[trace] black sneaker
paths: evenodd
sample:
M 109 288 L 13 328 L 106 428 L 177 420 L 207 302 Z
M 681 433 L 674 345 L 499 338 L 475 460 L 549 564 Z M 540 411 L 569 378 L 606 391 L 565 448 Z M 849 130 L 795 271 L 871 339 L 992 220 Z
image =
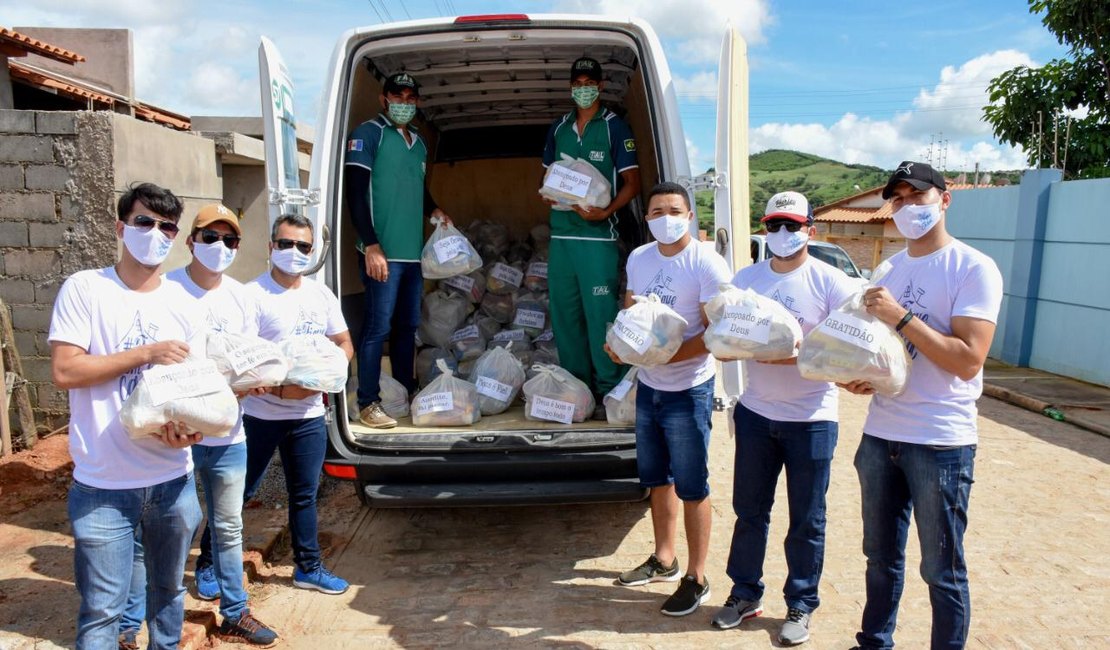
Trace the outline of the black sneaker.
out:
M 676 617 L 688 615 L 697 610 L 700 605 L 708 601 L 711 594 L 708 579 L 704 585 L 699 584 L 695 576 L 687 575 L 682 578 L 675 593 L 667 599 L 661 609 L 662 614 Z
M 670 566 L 663 565 L 653 553 L 645 562 L 635 568 L 620 575 L 617 581 L 621 586 L 638 586 L 654 582 L 673 582 L 680 579 L 680 570 L 677 558 L 673 559 Z
M 140 650 L 137 640 L 137 632 L 133 630 L 123 631 L 118 635 L 118 650 Z
M 245 643 L 261 647 L 270 647 L 276 643 L 278 636 L 273 630 L 252 616 L 250 612 L 246 612 L 235 622 L 225 618 L 216 634 L 223 641 L 234 643 Z

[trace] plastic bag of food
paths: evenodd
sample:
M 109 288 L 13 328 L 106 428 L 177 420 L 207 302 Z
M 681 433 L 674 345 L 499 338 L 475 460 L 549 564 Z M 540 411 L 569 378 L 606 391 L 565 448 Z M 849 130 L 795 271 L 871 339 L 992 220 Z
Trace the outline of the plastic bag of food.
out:
M 480 268 L 483 263 L 478 253 L 463 234 L 451 224 L 441 228 L 442 219 L 434 216 L 431 220 L 434 228 L 422 251 L 421 258 L 421 267 L 424 279 L 441 279 L 453 276 L 467 274 Z
M 487 271 L 487 291 L 496 294 L 511 294 L 516 292 L 523 283 L 524 275 L 521 265 L 512 265 L 501 262 L 494 262 Z
M 458 362 L 458 366 L 457 375 L 462 378 L 469 378 L 477 361 L 475 358 L 470 360 L 462 361 Z
M 479 308 L 481 312 L 493 318 L 502 324 L 508 324 L 512 319 L 514 308 L 515 298 L 513 294 L 503 294 L 487 293 L 484 297 Z
M 533 339 L 533 347 L 537 352 L 541 351 L 557 353 L 557 347 L 552 329 L 548 328 L 542 332 Z
M 142 372 L 141 379 L 124 403 L 119 415 L 121 423 L 131 438 L 135 439 L 160 432 L 161 427 L 170 422 L 184 422 L 189 433 L 200 433 L 208 437 L 226 437 L 238 421 L 240 414 L 239 403 L 214 360 L 191 357 L 182 363 L 155 366 Z
M 796 318 L 776 300 L 760 295 L 749 289 L 740 289 L 731 284 L 723 283 L 720 287 L 720 292 L 706 304 L 706 313 L 709 323 L 703 336 L 705 344 L 710 353 L 721 359 L 753 359 L 760 362 L 793 358 L 804 335 Z
M 467 317 L 469 306 L 469 300 L 459 293 L 437 290 L 426 295 L 421 306 L 422 316 L 418 332 L 421 341 L 425 344 L 443 348 L 449 347 L 451 343 L 451 337 Z
M 478 392 L 479 406 L 482 415 L 493 415 L 501 413 L 508 409 L 519 393 L 526 379 L 524 369 L 520 361 L 510 352 L 511 348 L 494 347 L 483 354 L 477 361 L 469 377 L 470 381 L 475 384 Z
M 528 291 L 535 292 L 546 292 L 548 289 L 548 265 L 546 257 L 540 256 L 534 256 L 526 267 L 524 279 L 524 286 Z
M 483 338 L 487 341 L 491 340 L 494 336 L 502 330 L 502 324 L 492 317 L 479 312 L 471 316 L 465 323 L 469 325 L 472 324 L 477 326 L 479 331 Z
M 347 381 L 349 361 L 344 351 L 323 334 L 289 337 L 281 342 L 282 353 L 289 359 L 291 366 L 283 383 L 296 385 L 312 390 L 330 393 L 342 391 Z
M 891 397 L 899 395 L 904 391 L 911 364 L 911 360 L 902 337 L 891 327 L 868 313 L 863 303 L 864 287 L 829 315 L 803 339 L 797 361 L 799 371 L 803 377 L 813 380 L 846 383 L 857 380 L 869 381 L 877 393 Z
M 256 336 L 226 332 L 215 332 L 208 334 L 206 341 L 206 357 L 213 360 L 233 391 L 241 392 L 254 388 L 276 386 L 283 384 L 291 364 L 285 357 L 276 343 Z
M 551 234 L 550 226 L 545 223 L 536 226 L 531 229 L 529 234 L 529 238 L 532 243 L 534 254 L 546 257 L 549 249 Z
M 438 361 L 443 360 L 449 368 L 457 372 L 458 364 L 453 352 L 442 348 L 429 347 L 419 351 L 415 361 L 415 369 L 419 385 L 422 387 L 428 385 L 439 373 Z
M 529 244 L 523 241 L 513 241 L 505 255 L 505 259 L 509 264 L 514 265 L 518 264 L 523 265 L 527 264 L 533 255 L 533 249 Z
M 588 386 L 559 366 L 535 364 L 532 368 L 536 374 L 524 383 L 522 388 L 526 401 L 525 416 L 528 420 L 557 422 L 568 424 L 575 422 L 582 422 L 591 417 L 595 407 L 595 400 Z
M 440 373 L 429 385 L 419 392 L 413 400 L 411 406 L 412 421 L 414 426 L 465 426 L 473 424 L 481 419 L 481 413 L 478 406 L 478 396 L 476 386 L 454 376 L 454 371 L 440 358 L 436 363 Z
M 477 325 L 472 324 L 462 327 L 451 336 L 451 348 L 459 361 L 473 360 L 481 356 L 486 350 L 486 340 Z
M 543 184 L 539 192 L 543 197 L 556 202 L 554 209 L 569 211 L 572 205 L 603 208 L 608 206 L 611 200 L 611 184 L 599 170 L 586 160 L 573 158 L 563 153 L 562 159 L 551 164 L 546 171 Z
M 617 385 L 604 396 L 603 400 L 606 410 L 607 421 L 610 425 L 635 425 L 636 415 L 637 374 L 639 369 L 634 366 Z
M 633 296 L 634 304 L 618 313 L 615 321 L 606 336 L 606 342 L 623 363 L 644 367 L 651 367 L 667 364 L 681 345 L 688 323 L 682 316 L 660 301 L 658 295 L 650 294 L 646 296 Z
M 409 395 L 406 387 L 389 374 L 382 372 L 379 379 L 379 397 L 381 401 L 381 405 L 386 414 L 395 419 L 409 416 Z
M 547 305 L 540 297 L 534 294 L 525 294 L 517 299 L 514 315 L 510 325 L 510 329 L 522 330 L 530 337 L 538 336 L 543 332 L 548 320 Z
M 509 247 L 509 230 L 504 224 L 487 221 L 482 221 L 476 228 L 476 241 L 484 259 L 495 259 L 505 255 Z
M 474 304 L 480 303 L 486 291 L 486 279 L 485 274 L 480 268 L 468 274 L 449 277 L 444 279 L 439 282 L 439 287 L 441 290 L 452 291 L 459 293 L 467 297 L 470 302 Z

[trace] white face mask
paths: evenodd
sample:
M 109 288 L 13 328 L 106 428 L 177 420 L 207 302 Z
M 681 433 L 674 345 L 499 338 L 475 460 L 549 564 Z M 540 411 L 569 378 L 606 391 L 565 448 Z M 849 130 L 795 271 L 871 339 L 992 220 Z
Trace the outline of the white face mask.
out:
M 788 231 L 786 227 L 782 227 L 776 232 L 768 232 L 766 239 L 767 244 L 771 251 L 776 257 L 785 258 L 795 254 L 808 242 L 809 238 L 808 228 L 804 227 L 797 231 L 792 233 Z
M 271 260 L 274 266 L 280 270 L 290 275 L 299 275 L 309 267 L 312 259 L 310 255 L 302 254 L 295 246 L 285 250 L 273 249 L 271 253 Z
M 663 244 L 672 244 L 680 240 L 689 230 L 690 220 L 688 216 L 682 216 L 667 215 L 655 218 L 648 221 L 649 230 L 657 241 Z
M 940 206 L 939 202 L 923 205 L 905 204 L 893 214 L 893 219 L 898 230 L 906 239 L 916 240 L 928 233 L 939 221 L 941 217 Z
M 193 247 L 193 255 L 203 266 L 212 271 L 217 273 L 221 273 L 231 265 L 235 258 L 237 251 L 233 249 L 229 249 L 222 241 L 217 241 L 211 244 L 198 243 L 194 242 Z
M 173 240 L 165 236 L 157 226 L 148 229 L 144 229 L 124 224 L 123 229 L 123 241 L 127 250 L 140 264 L 150 267 L 159 266 L 167 257 L 172 246 Z

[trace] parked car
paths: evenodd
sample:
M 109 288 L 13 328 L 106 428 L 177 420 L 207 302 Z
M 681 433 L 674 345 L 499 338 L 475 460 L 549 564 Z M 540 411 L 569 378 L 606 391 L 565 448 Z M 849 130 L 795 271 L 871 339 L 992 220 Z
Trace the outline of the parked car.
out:
M 859 280 L 861 283 L 866 282 L 870 275 L 869 271 L 862 271 L 858 268 L 844 249 L 833 243 L 816 240 L 809 240 L 809 254 L 815 258 L 839 269 L 851 278 Z M 752 263 L 757 263 L 767 259 L 770 254 L 767 247 L 765 234 L 752 234 L 751 239 L 751 257 Z

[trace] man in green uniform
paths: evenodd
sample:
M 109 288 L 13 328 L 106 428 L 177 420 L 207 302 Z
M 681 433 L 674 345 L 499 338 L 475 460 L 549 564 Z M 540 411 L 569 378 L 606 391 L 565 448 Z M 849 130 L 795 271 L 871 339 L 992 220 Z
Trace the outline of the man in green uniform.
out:
M 622 370 L 603 350 L 606 328 L 614 319 L 619 309 L 619 259 L 616 212 L 630 202 L 640 191 L 640 178 L 633 135 L 627 124 L 608 109 L 601 106 L 600 93 L 604 86 L 602 68 L 594 58 L 579 58 L 572 66 L 570 76 L 571 95 L 577 107 L 555 122 L 548 132 L 543 158 L 545 168 L 561 160 L 563 155 L 588 161 L 610 181 L 613 193 L 611 202 L 604 208 L 574 206 L 571 210 L 559 209 L 553 204 L 550 214 L 551 236 L 548 273 L 551 318 L 561 365 L 588 385 L 600 397 L 621 381 Z M 599 397 L 596 416 L 604 419 L 604 408 Z

